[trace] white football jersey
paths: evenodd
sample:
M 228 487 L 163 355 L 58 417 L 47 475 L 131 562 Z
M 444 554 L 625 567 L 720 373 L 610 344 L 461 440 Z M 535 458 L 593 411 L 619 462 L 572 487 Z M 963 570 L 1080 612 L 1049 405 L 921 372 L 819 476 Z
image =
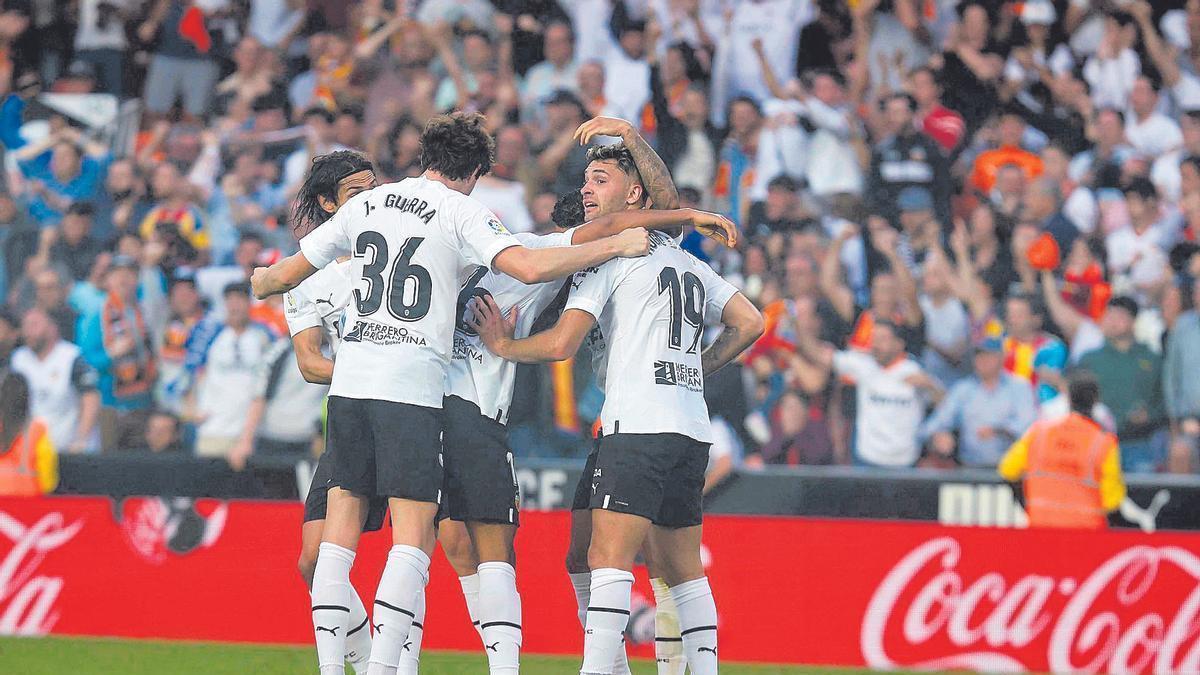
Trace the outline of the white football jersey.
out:
M 596 318 L 608 350 L 604 382 L 605 400 L 601 413 L 603 433 L 677 433 L 702 442 L 711 442 L 710 422 L 704 397 L 701 357 L 701 341 L 706 312 L 720 316 L 726 303 L 738 291 L 708 266 L 680 248 L 672 238 L 659 232 L 651 232 L 651 250 L 645 257 L 616 259 L 575 274 L 566 308 L 584 310 Z
M 351 260 L 347 260 L 329 265 L 319 270 L 285 295 L 284 310 L 289 332 L 292 337 L 309 328 L 322 327 L 328 349 L 326 356 L 335 353 L 340 341 L 344 311 L 351 301 L 353 284 Z
M 347 308 L 342 336 L 329 394 L 348 398 L 383 400 L 441 408 L 454 331 L 458 293 L 467 272 L 477 265 L 489 267 L 501 250 L 520 244 L 490 211 L 476 201 L 437 182 L 417 176 L 359 193 L 342 206 L 332 218 L 300 241 L 301 250 L 312 265 L 321 269 L 341 255 L 351 254 L 352 301 Z
M 527 285 L 507 275 L 480 267 L 471 274 L 460 292 L 458 306 L 459 319 L 454 336 L 453 356 L 448 372 L 446 392 L 477 404 L 482 414 L 504 424 L 507 420 L 513 392 L 516 365 L 489 352 L 475 332 L 464 320 L 470 299 L 490 294 L 504 314 L 508 314 L 514 306 L 519 310 L 514 335 L 519 338 L 528 336 L 535 320 L 551 303 L 566 282 L 562 279 Z M 574 230 L 538 236 L 527 232 L 514 235 L 520 243 L 531 249 L 571 246 Z

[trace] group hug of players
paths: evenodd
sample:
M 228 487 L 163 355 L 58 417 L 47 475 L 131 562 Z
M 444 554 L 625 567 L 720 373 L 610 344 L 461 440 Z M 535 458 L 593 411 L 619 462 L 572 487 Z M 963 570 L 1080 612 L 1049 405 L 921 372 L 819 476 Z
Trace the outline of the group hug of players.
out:
M 491 167 L 494 146 L 480 114 L 455 113 L 431 119 L 420 138 L 422 175 L 379 186 L 367 158 L 346 150 L 316 158 L 295 205 L 301 252 L 253 273 L 252 286 L 259 299 L 282 292 L 299 368 L 307 380 L 329 384 L 326 446 L 306 502 L 300 567 L 311 589 L 312 617 L 321 674 L 342 673 L 345 662 L 370 675 L 417 672 L 430 559 L 438 541 L 460 578 L 466 603 L 493 673 L 518 673 L 523 618 L 514 565 L 519 493 L 505 427 L 517 364 L 563 360 L 588 342 L 598 382 L 605 392 L 598 437 L 574 496 L 568 566 L 586 636 L 581 674 L 629 673 L 623 637 L 629 618 L 634 560 L 640 553 L 650 570 L 656 598 L 656 649 L 659 673 L 717 673 L 717 611 L 701 560 L 702 489 L 711 438 L 703 378 L 732 360 L 762 333 L 762 316 L 742 294 L 677 244 L 685 225 L 733 247 L 737 228 L 719 215 L 681 208 L 668 170 L 627 121 L 596 117 L 575 134 L 585 147 L 598 137 L 620 137 L 620 143 L 590 147 L 582 189 L 562 196 L 554 211 L 555 232 L 511 234 L 488 209 L 468 195 Z M 360 534 L 380 527 L 390 513 L 393 541 L 369 616 L 349 577 Z M 722 328 L 706 346 L 701 341 L 707 322 Z

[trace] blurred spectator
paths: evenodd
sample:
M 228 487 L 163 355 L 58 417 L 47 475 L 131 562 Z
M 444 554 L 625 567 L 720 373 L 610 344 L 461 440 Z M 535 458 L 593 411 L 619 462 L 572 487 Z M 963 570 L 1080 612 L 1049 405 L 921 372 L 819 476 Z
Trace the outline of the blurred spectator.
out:
M 1137 297 L 1144 298 L 1166 280 L 1167 262 L 1166 252 L 1174 242 L 1178 225 L 1174 216 L 1162 214 L 1156 189 L 1148 178 L 1138 177 L 1129 182 L 1123 189 L 1129 222 L 1106 237 L 1109 271 L 1114 277 L 1127 279 Z
M 102 404 L 101 419 L 102 447 L 106 450 L 122 447 L 125 440 L 139 437 L 143 414 L 152 401 L 152 389 L 157 376 L 157 365 L 150 334 L 136 296 L 139 262 L 125 256 L 115 256 L 106 274 L 104 284 L 107 295 L 99 311 L 81 318 L 78 342 L 88 363 L 99 372 L 99 386 Z
M 223 294 L 226 312 L 223 324 L 203 350 L 197 383 L 194 388 L 191 418 L 197 426 L 196 453 L 204 457 L 228 456 L 244 427 L 254 395 L 254 369 L 263 362 L 273 338 L 266 328 L 250 321 L 250 294 L 248 282 L 238 282 L 226 287 Z
M 543 32 L 543 52 L 545 59 L 529 68 L 523 77 L 521 93 L 522 109 L 527 118 L 541 120 L 541 107 L 554 91 L 575 89 L 577 80 L 577 64 L 574 59 L 574 32 L 569 22 L 555 21 L 545 26 Z
M 171 280 L 168 294 L 169 314 L 160 335 L 156 336 L 156 350 L 160 363 L 155 398 L 160 409 L 177 415 L 183 412 L 184 396 L 191 386 L 193 373 L 188 368 L 188 348 L 207 344 L 219 326 L 216 322 L 205 322 L 206 312 L 205 306 L 197 287 L 195 275 L 191 270 L 179 269 Z
M 282 339 L 276 341 L 266 352 L 256 368 L 252 401 L 246 414 L 246 420 L 235 445 L 229 452 L 229 458 L 234 467 L 240 469 L 251 454 L 299 457 L 311 454 L 313 441 L 320 429 L 323 403 L 328 387 L 307 382 L 295 364 L 295 353 L 290 340 Z
M 154 43 L 154 50 L 147 73 L 143 98 L 148 112 L 153 115 L 166 116 L 172 111 L 178 99 L 182 99 L 185 118 L 199 119 L 208 112 L 210 98 L 219 75 L 219 67 L 212 54 L 213 41 L 201 3 L 193 0 L 155 0 L 149 16 L 137 28 L 137 37 L 144 43 Z
M 943 92 L 936 73 L 931 67 L 920 67 L 911 72 L 909 82 L 909 91 L 916 103 L 915 122 L 920 130 L 939 144 L 947 154 L 958 148 L 965 136 L 966 126 L 962 116 L 942 104 L 941 99 Z
M 1159 103 L 1159 87 L 1148 75 L 1144 74 L 1135 79 L 1129 100 L 1130 113 L 1126 121 L 1126 138 L 1136 151 L 1149 158 L 1153 158 L 1176 149 L 1182 145 L 1183 140 L 1180 126 L 1172 119 L 1157 111 Z
M 224 303 L 225 289 L 231 284 L 248 281 L 264 250 L 264 243 L 261 236 L 248 232 L 241 235 L 234 253 L 233 265 L 211 265 L 198 269 L 195 274 L 195 286 L 215 318 L 223 319 L 225 314 Z
M 150 190 L 157 201 L 141 221 L 139 228 L 140 235 L 147 241 L 156 241 L 167 247 L 168 266 L 194 265 L 206 259 L 210 242 L 209 230 L 205 226 L 203 214 L 193 199 L 193 189 L 175 164 L 165 162 L 154 167 Z
M 67 285 L 58 270 L 54 268 L 47 268 L 38 273 L 33 279 L 34 291 L 33 306 L 45 313 L 56 327 L 58 336 L 67 341 L 73 341 L 76 335 L 78 315 L 67 302 Z
M 922 278 L 922 293 L 919 299 L 921 311 L 924 319 L 925 347 L 921 357 L 922 368 L 945 387 L 949 388 L 969 373 L 967 359 L 970 330 L 970 319 L 966 309 L 953 291 L 956 281 L 953 270 L 944 253 L 939 250 L 925 260 Z
M 545 138 L 542 144 L 533 148 L 541 178 L 548 183 L 556 195 L 579 189 L 583 182 L 583 173 L 587 166 L 586 149 L 581 147 L 574 137 L 575 130 L 586 120 L 584 106 L 575 95 L 566 90 L 557 90 L 546 102 L 547 121 Z
M 125 232 L 135 232 L 151 206 L 146 199 L 146 185 L 139 175 L 132 159 L 119 159 L 112 162 L 108 169 L 103 190 L 99 191 L 94 202 L 95 210 L 93 236 L 105 244 L 112 241 Z
M 821 421 L 811 419 L 809 407 L 799 393 L 788 391 L 780 396 L 776 410 L 776 421 L 769 441 L 760 451 L 762 459 L 766 464 L 817 465 L 832 463 L 834 453 L 828 432 Z
M 821 268 L 821 289 L 841 320 L 846 326 L 852 326 L 845 344 L 852 350 L 866 351 L 873 348 L 874 326 L 886 321 L 902 342 L 902 352 L 921 353 L 921 318 L 914 281 L 898 250 L 899 234 L 885 223 L 878 226 L 872 240 L 875 250 L 888 266 L 887 270 L 876 273 L 870 282 L 869 305 L 865 307 L 859 305 L 853 293 L 842 278 L 841 269 L 840 246 L 856 234 L 853 228 L 846 228 L 837 238 L 827 253 Z
M 1017 112 L 1010 110 L 1001 114 L 996 127 L 997 147 L 983 152 L 975 159 L 970 182 L 983 194 L 989 194 L 996 182 L 996 173 L 1000 167 L 1014 165 L 1022 171 L 1026 180 L 1031 180 L 1040 176 L 1043 170 L 1042 160 L 1035 154 L 1026 150 L 1021 147 L 1026 128 L 1025 122 Z
M 1110 300 L 1100 323 L 1106 339 L 1103 347 L 1084 355 L 1079 362 L 1079 367 L 1092 372 L 1100 385 L 1100 401 L 1112 412 L 1117 424 L 1117 435 L 1121 445 L 1121 467 L 1128 471 L 1155 471 L 1163 464 L 1165 440 L 1160 432 L 1165 418 L 1160 357 L 1146 346 L 1135 341 L 1133 328 L 1138 312 L 1138 305 L 1132 298 L 1121 296 Z
M 998 463 L 1004 452 L 1036 420 L 1037 410 L 1030 386 L 1003 372 L 1003 343 L 997 338 L 986 338 L 975 346 L 974 375 L 953 385 L 941 402 L 922 426 L 920 436 L 928 443 L 930 451 L 943 457 L 956 457 L 961 465 L 976 467 L 993 467 Z
M 743 96 L 734 99 L 729 106 L 729 123 L 727 135 L 720 149 L 714 184 L 712 190 L 719 209 L 740 222 L 746 217 L 751 201 L 749 193 L 757 177 L 755 169 L 764 120 L 761 107 L 754 99 Z
M 529 162 L 529 152 L 525 134 L 521 127 L 513 125 L 501 128 L 496 135 L 495 162 L 491 173 L 479 179 L 471 196 L 489 208 L 505 225 L 511 232 L 530 232 L 533 228 L 533 222 L 527 206 L 526 183 L 521 179 L 529 177 L 520 175 Z
M 35 225 L 25 218 L 23 211 L 18 210 L 14 200 L 8 195 L 0 194 L 0 301 L 8 298 L 10 288 L 24 273 L 26 261 L 33 257 L 37 250 L 39 235 Z
M 1098 50 L 1085 62 L 1083 74 L 1091 90 L 1096 107 L 1120 108 L 1125 106 L 1135 86 L 1135 82 L 1141 69 L 1141 62 L 1133 47 L 1137 37 L 1137 31 L 1131 16 L 1125 12 L 1113 11 L 1105 19 L 1103 37 Z
M 1175 436 L 1171 455 L 1172 471 L 1186 472 L 1200 467 L 1200 456 L 1196 455 L 1200 447 L 1200 378 L 1194 377 L 1200 370 L 1200 284 L 1193 284 L 1192 289 L 1192 308 L 1181 314 L 1175 323 L 1168 338 L 1162 365 L 1162 373 L 1165 407 Z
M 165 453 L 178 453 L 184 450 L 181 439 L 179 418 L 170 412 L 155 410 L 149 415 L 144 434 L 138 447 L 144 451 L 152 454 Z
M 871 212 L 895 222 L 898 216 L 895 204 L 901 190 L 909 186 L 924 187 L 933 197 L 935 214 L 940 222 L 949 223 L 951 185 L 947 161 L 940 146 L 930 138 L 918 132 L 914 126 L 915 102 L 908 94 L 894 94 L 881 103 L 884 116 L 885 135 L 874 147 L 865 192 Z
M 13 371 L 4 371 L 0 376 L 0 445 L 4 450 L 0 455 L 0 495 L 9 497 L 22 496 L 32 497 L 52 492 L 58 484 L 58 459 L 43 420 L 32 416 L 29 386 L 23 376 Z
M 19 319 L 8 308 L 0 308 L 0 371 L 10 367 L 12 354 L 20 345 L 21 335 Z
M 46 423 L 51 443 L 62 452 L 77 453 L 98 451 L 100 446 L 98 419 L 100 407 L 100 397 L 97 391 L 98 375 L 83 357 L 78 347 L 62 339 L 55 324 L 43 310 L 34 307 L 26 313 L 22 321 L 23 346 L 17 349 L 12 356 L 12 369 L 25 377 L 32 395 L 32 414 Z
M 29 214 L 42 226 L 57 224 L 68 207 L 74 202 L 91 200 L 97 195 L 104 180 L 109 158 L 108 149 L 100 142 L 85 139 L 80 131 L 71 127 L 66 127 L 39 142 L 27 145 L 14 153 L 27 184 L 29 198 Z
M 856 393 L 855 417 L 852 450 L 855 464 L 867 466 L 890 467 L 907 467 L 915 465 L 920 453 L 918 433 L 925 410 L 923 391 L 934 398 L 940 398 L 941 390 L 917 364 L 905 355 L 904 343 L 896 326 L 884 319 L 874 323 L 869 353 L 858 351 L 825 351 L 824 360 L 832 364 L 833 370 L 847 382 L 854 385 Z
M 67 268 L 74 280 L 82 280 L 86 277 L 96 257 L 103 248 L 102 243 L 92 236 L 94 209 L 90 202 L 75 202 L 68 207 L 59 228 L 59 234 L 50 249 L 49 256 L 51 262 L 63 265 Z
M 97 75 L 97 91 L 119 96 L 123 95 L 124 60 L 128 45 L 124 24 L 129 15 L 130 3 L 125 0 L 80 0 L 77 4 L 78 20 L 74 41 L 75 59 L 92 65 Z

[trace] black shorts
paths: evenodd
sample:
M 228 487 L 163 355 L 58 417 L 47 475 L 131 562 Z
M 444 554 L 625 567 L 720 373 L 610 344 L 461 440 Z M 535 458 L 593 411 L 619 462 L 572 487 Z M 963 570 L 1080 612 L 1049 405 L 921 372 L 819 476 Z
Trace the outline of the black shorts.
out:
M 599 446 L 599 439 L 593 439 L 592 448 L 587 456 L 583 470 L 578 480 L 571 508 L 572 511 L 590 510 L 593 480 Z
M 328 490 L 331 486 L 332 478 L 332 458 L 327 450 L 318 460 L 304 504 L 304 522 L 326 519 Z M 370 501 L 367 517 L 363 529 L 364 533 L 380 530 L 388 512 L 388 506 L 386 498 L 375 498 Z
M 447 516 L 453 520 L 492 523 L 519 524 L 519 488 L 516 478 L 512 452 L 508 444 L 506 427 L 495 420 L 482 415 L 478 406 L 457 396 L 447 396 L 443 402 L 445 426 L 442 437 L 445 479 L 444 491 Z
M 590 490 L 590 507 L 641 516 L 662 527 L 677 528 L 700 525 L 702 521 L 702 495 L 710 445 L 679 434 L 618 434 L 600 438 Z
M 368 497 L 397 498 L 440 504 L 443 477 L 440 437 L 442 426 L 441 409 L 388 401 L 328 396 L 327 446 L 333 457 L 330 485 L 336 485 L 357 495 Z

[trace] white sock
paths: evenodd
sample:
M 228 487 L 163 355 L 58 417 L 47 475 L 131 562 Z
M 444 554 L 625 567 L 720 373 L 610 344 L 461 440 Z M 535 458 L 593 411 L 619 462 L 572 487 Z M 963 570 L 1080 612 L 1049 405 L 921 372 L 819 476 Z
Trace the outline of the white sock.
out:
M 376 635 L 373 641 L 368 675 L 388 675 L 395 673 L 415 615 L 418 597 L 428 580 L 430 558 L 418 548 L 406 545 L 394 545 L 391 549 L 377 590 L 373 621 Z
M 479 616 L 485 650 L 489 663 L 491 675 L 516 675 L 519 671 L 519 659 L 522 642 L 521 613 L 521 599 L 517 589 L 515 568 L 505 562 L 484 562 L 478 566 L 479 594 Z
M 426 597 L 423 589 L 418 595 L 414 607 L 414 617 L 406 641 L 402 647 L 399 665 L 396 671 L 397 675 L 417 675 L 418 671 L 422 638 L 423 638 L 423 625 L 425 621 Z
M 596 674 L 607 675 L 612 673 L 618 653 L 623 651 L 623 635 L 629 619 L 633 573 L 613 568 L 593 569 L 586 626 L 583 665 L 580 674 L 589 675 Z
M 581 627 L 586 628 L 587 608 L 589 604 L 591 592 L 591 572 L 583 573 L 570 573 L 569 576 L 576 595 L 579 619 Z M 618 652 L 613 667 L 612 675 L 632 675 L 623 642 L 622 647 Z
M 352 596 L 350 607 L 348 630 L 346 634 L 345 653 L 345 661 L 349 662 L 357 675 L 365 675 L 371 649 L 371 629 L 369 625 L 369 618 L 359 594 L 355 591 Z
M 655 652 L 658 675 L 684 675 L 687 664 L 680 634 L 678 614 L 668 586 L 661 578 L 652 578 L 650 582 L 654 593 L 656 606 L 655 613 Z
M 590 598 L 591 572 L 583 573 L 570 573 L 569 575 L 575 594 L 577 602 L 577 616 L 580 623 L 581 627 L 585 628 L 587 619 L 587 609 Z
M 674 586 L 669 590 L 677 607 L 684 648 L 691 673 L 695 675 L 714 675 L 718 672 L 717 643 L 717 613 L 711 589 L 707 577 L 697 579 Z
M 480 586 L 478 573 L 467 576 L 459 577 L 459 579 L 469 616 L 475 630 L 482 641 L 483 635 L 478 614 Z
M 334 673 L 343 674 L 346 649 L 346 634 L 349 629 L 351 608 L 356 593 L 348 578 L 355 556 L 355 551 L 330 543 L 321 543 L 314 571 L 311 596 L 312 604 L 312 618 L 320 671 L 324 675 Z

